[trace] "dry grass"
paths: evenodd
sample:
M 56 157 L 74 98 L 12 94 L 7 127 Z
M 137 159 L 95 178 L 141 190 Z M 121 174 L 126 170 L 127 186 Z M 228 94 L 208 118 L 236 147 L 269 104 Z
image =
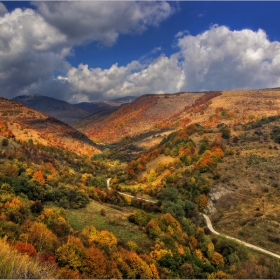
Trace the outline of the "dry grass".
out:
M 170 134 L 176 130 L 170 130 L 165 132 L 164 132 L 156 134 L 157 135 L 150 136 L 146 138 L 136 142 L 134 142 L 134 145 L 143 149 L 144 150 L 148 150 L 153 147 L 154 147 L 159 144 L 162 140 Z
M 11 248 L 4 240 L 0 240 L 0 278 L 3 279 L 47 279 L 56 278 L 55 271 L 54 267 L 50 266 L 44 266 L 36 260 L 32 259 L 26 255 L 20 254 Z
M 133 212 L 135 209 L 131 207 L 121 207 L 104 203 L 100 203 L 92 200 L 85 208 L 75 210 L 71 209 L 66 210 L 68 220 L 74 230 L 81 230 L 88 225 L 92 225 L 99 230 L 107 230 L 111 232 L 116 236 L 118 240 L 125 242 L 131 240 L 137 243 L 140 248 L 149 248 L 152 246 L 152 242 L 147 236 L 139 227 L 134 224 L 130 223 L 127 218 L 129 214 Z
M 279 181 L 280 159 L 280 145 L 273 142 L 269 137 L 265 142 L 263 138 L 265 134 L 269 136 L 273 125 L 280 124 L 275 122 L 260 128 L 264 135 L 258 140 L 252 141 L 252 137 L 256 136 L 254 133 L 256 129 L 244 132 L 243 131 L 238 134 L 246 134 L 247 140 L 242 140 L 237 144 L 233 144 L 234 150 L 240 152 L 232 156 L 225 157 L 222 163 L 218 164 L 217 170 L 221 175 L 221 179 L 217 181 L 212 181 L 213 185 L 213 191 L 226 190 L 230 191 L 230 194 L 224 195 L 214 203 L 218 212 L 212 215 L 214 227 L 219 231 L 275 252 L 280 254 L 280 188 Z M 278 147 L 278 150 L 273 147 Z

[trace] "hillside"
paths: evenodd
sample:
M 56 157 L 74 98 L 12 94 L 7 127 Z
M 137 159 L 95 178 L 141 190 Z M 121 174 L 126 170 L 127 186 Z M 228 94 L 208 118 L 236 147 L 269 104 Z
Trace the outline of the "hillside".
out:
M 30 108 L 20 103 L 2 98 L 0 98 L 0 110 L 1 118 L 0 129 L 2 137 L 9 137 L 13 143 L 15 139 L 16 141 L 33 143 L 34 145 L 39 144 L 52 147 L 65 149 L 70 151 L 74 151 L 79 154 L 85 154 L 92 155 L 99 152 L 93 142 L 80 132 L 58 120 L 45 114 Z
M 26 95 L 18 96 L 12 99 L 13 100 L 21 103 L 36 110 L 40 111 L 49 115 L 65 123 L 70 124 L 89 115 L 89 113 L 66 102 L 61 100 L 46 96 L 42 96 L 38 94 L 34 95 Z
M 159 132 L 160 131 L 177 129 L 193 123 L 199 123 L 209 127 L 217 125 L 219 122 L 223 122 L 230 125 L 230 126 L 245 123 L 252 120 L 256 120 L 260 117 L 265 116 L 277 115 L 280 111 L 280 88 L 274 89 L 246 90 L 233 90 L 217 92 L 191 93 L 185 93 L 153 95 L 148 95 L 142 96 L 130 104 L 106 117 L 90 119 L 86 121 L 78 121 L 73 126 L 84 133 L 90 138 L 99 143 L 108 143 L 117 142 L 127 136 L 134 136 L 151 131 Z
M 218 111 L 218 121 L 213 125 L 192 124 L 180 129 L 180 125 L 162 133 L 152 131 L 126 139 L 119 144 L 112 145 L 101 153 L 87 149 L 85 136 L 61 122 L 19 103 L 1 98 L 0 102 L 1 118 L 0 153 L 0 211 L 1 245 L 5 244 L 0 270 L 7 268 L 3 276 L 26 278 L 38 277 L 70 279 L 228 279 L 279 278 L 280 272 L 279 261 L 250 250 L 241 245 L 210 233 L 199 213 L 211 210 L 214 224 L 219 230 L 278 252 L 278 236 L 279 188 L 278 183 L 280 128 L 279 117 L 269 117 L 231 127 L 223 122 L 228 115 L 225 109 Z M 202 94 L 180 113 L 196 109 L 221 93 Z M 156 106 L 153 102 L 145 103 L 144 109 L 152 115 L 149 106 Z M 20 275 L 10 274 L 15 263 Z M 168 125 L 172 126 L 178 116 L 172 116 Z M 260 233 L 263 239 L 253 238 L 256 232 Z M 148 140 L 147 146 L 142 153 L 140 148 Z M 264 198 L 264 210 L 261 199 L 261 204 L 257 197 Z M 34 269 L 27 270 L 27 261 Z M 128 161 L 128 151 L 134 159 Z M 229 220 L 239 225 L 233 228 Z M 241 200 L 240 195 L 251 197 Z M 21 255 L 24 263 L 19 265 Z M 159 118 L 160 110 L 154 116 Z M 107 187 L 108 178 L 112 179 Z
M 279 170 L 280 166 L 280 115 L 276 116 L 266 117 L 241 125 L 241 124 L 231 127 L 221 121 L 214 126 L 204 126 L 193 124 L 170 134 L 148 151 L 136 154 L 126 168 L 126 177 L 119 173 L 119 183 L 118 188 L 129 193 L 150 194 L 164 202 L 162 206 L 176 217 L 183 210 L 180 205 L 180 199 L 189 205 L 185 207 L 186 215 L 191 215 L 196 203 L 200 209 L 204 208 L 211 216 L 214 227 L 218 231 L 251 243 L 280 254 L 279 238 L 280 234 L 279 206 L 280 202 Z M 171 204 L 168 199 L 172 201 L 177 192 L 176 204 Z M 162 192 L 166 192 L 166 201 L 162 200 Z M 112 150 L 112 157 L 117 152 Z M 125 146 L 123 150 L 125 154 Z
M 191 106 L 202 93 L 176 93 L 178 94 L 160 95 L 148 95 L 142 96 L 126 106 L 121 108 L 107 117 L 95 120 L 91 123 L 81 121 L 74 124 L 74 127 L 84 133 L 90 138 L 96 140 L 97 142 L 110 143 L 119 141 L 126 136 L 134 136 L 141 133 L 165 127 L 164 123 L 175 115 L 181 112 L 187 106 Z

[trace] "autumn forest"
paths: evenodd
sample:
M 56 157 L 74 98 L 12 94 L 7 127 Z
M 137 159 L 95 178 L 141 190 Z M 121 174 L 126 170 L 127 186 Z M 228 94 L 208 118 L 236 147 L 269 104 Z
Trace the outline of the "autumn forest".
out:
M 230 279 L 266 278 L 275 279 L 280 277 L 280 260 L 257 252 L 223 236 L 211 233 L 201 213 L 207 213 L 218 231 L 280 254 L 279 186 L 280 114 L 279 89 L 259 90 L 145 95 L 109 114 L 91 121 L 87 118 L 70 125 L 15 101 L 0 98 L 0 278 L 21 278 L 120 279 Z

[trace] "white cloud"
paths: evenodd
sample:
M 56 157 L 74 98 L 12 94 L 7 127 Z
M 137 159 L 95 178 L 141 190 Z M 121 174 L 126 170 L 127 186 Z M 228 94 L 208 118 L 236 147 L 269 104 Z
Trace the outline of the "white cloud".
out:
M 0 17 L 4 15 L 4 14 L 8 12 L 8 11 L 5 6 L 1 1 L 0 3 Z
M 40 81 L 50 79 L 53 75 L 54 69 L 67 70 L 69 66 L 64 59 L 67 52 L 67 45 L 66 37 L 56 29 L 45 22 L 43 18 L 32 9 L 21 10 L 16 8 L 13 12 L 5 14 L 0 20 L 0 79 L 1 95 L 8 97 L 12 97 L 19 94 L 31 86 Z
M 177 53 L 169 58 L 164 55 L 160 56 L 149 65 L 143 65 L 136 61 L 134 61 L 126 66 L 119 67 L 116 63 L 109 69 L 105 69 L 103 70 L 99 68 L 89 69 L 87 65 L 80 64 L 78 68 L 72 67 L 67 74 L 67 81 L 72 84 L 76 91 L 79 92 L 79 98 L 87 95 L 89 100 L 95 100 L 101 98 L 111 99 L 115 97 L 130 95 L 138 96 L 143 94 L 152 93 L 159 93 L 179 91 L 181 87 L 182 79 L 184 79 L 178 60 Z
M 178 44 L 182 58 L 184 59 L 183 68 L 186 77 L 184 87 L 188 90 L 201 90 L 205 89 L 212 90 L 235 88 L 255 88 L 279 86 L 280 54 L 280 42 L 270 42 L 267 37 L 266 32 L 260 29 L 255 32 L 251 30 L 245 29 L 238 31 L 232 31 L 228 28 L 224 26 L 217 26 L 215 25 L 203 33 L 196 36 L 189 35 L 178 39 Z
M 105 3 L 100 1 L 86 2 L 38 2 L 34 4 L 38 7 L 38 11 L 17 9 L 9 14 L 4 6 L 0 1 L 0 81 L 1 95 L 11 98 L 16 95 L 23 94 L 39 93 L 61 98 L 72 102 L 91 101 L 129 95 L 138 95 L 150 93 L 209 90 L 218 90 L 234 88 L 254 88 L 275 87 L 280 85 L 280 42 L 270 42 L 264 30 L 253 31 L 248 29 L 233 31 L 226 27 L 214 25 L 208 30 L 195 36 L 189 34 L 186 30 L 179 32 L 175 35 L 177 52 L 169 56 L 165 55 L 160 47 L 154 48 L 151 52 L 125 66 L 112 65 L 109 69 L 91 68 L 82 63 L 77 67 L 71 67 L 64 59 L 72 53 L 74 45 L 96 40 L 108 45 L 114 44 L 120 34 L 140 33 L 150 26 L 155 26 L 172 14 L 173 10 L 167 2 L 109 2 Z M 66 73 L 55 78 L 53 77 L 56 70 Z M 158 52 L 158 59 L 150 59 Z
M 53 80 L 54 71 L 67 71 L 72 67 L 65 61 L 66 56 L 72 55 L 73 46 L 96 40 L 108 45 L 114 44 L 119 34 L 141 33 L 149 26 L 155 26 L 174 12 L 171 6 L 165 2 L 89 2 L 82 2 L 35 2 L 38 8 L 38 12 L 32 9 L 23 10 L 18 8 L 10 13 L 0 1 L 0 79 L 1 95 L 10 98 L 20 94 L 35 92 L 40 93 L 46 93 L 46 88 L 50 91 L 47 95 L 61 94 L 66 100 L 72 100 L 72 91 L 71 84 L 61 77 Z M 110 81 L 115 74 L 114 80 L 126 76 L 120 71 L 115 71 L 114 65 L 108 73 L 107 88 L 113 86 Z M 77 87 L 85 90 L 93 84 L 87 80 L 83 86 L 81 82 L 74 83 Z M 103 86 L 95 85 L 97 90 Z M 65 96 L 67 91 L 70 96 Z M 87 73 L 85 67 L 83 73 Z
M 87 65 L 81 65 L 77 68 L 72 67 L 67 75 L 67 79 L 80 94 L 76 97 L 92 100 L 104 97 L 108 99 L 126 95 L 138 95 L 150 93 L 171 93 L 182 91 L 219 90 L 237 88 L 260 88 L 280 86 L 280 42 L 270 42 L 263 30 L 254 31 L 246 29 L 239 31 L 231 31 L 227 27 L 214 25 L 208 30 L 196 36 L 188 35 L 184 36 L 183 32 L 176 35 L 178 39 L 177 46 L 181 50 L 169 57 L 163 54 L 147 65 L 136 61 L 126 66 L 118 67 L 117 63 L 109 69 L 89 69 Z
M 182 30 L 184 31 L 179 31 L 175 36 L 175 38 L 183 37 L 184 35 L 188 35 L 189 33 L 189 31 L 187 30 Z
M 33 4 L 36 5 L 40 13 L 51 25 L 56 27 L 62 33 L 66 35 L 69 40 L 76 44 L 80 44 L 86 40 L 91 41 L 100 41 L 106 45 L 111 45 L 116 42 L 119 34 L 125 34 L 140 33 L 147 29 L 148 26 L 156 26 L 168 17 L 174 12 L 173 8 L 165 1 L 159 2 L 134 2 L 130 1 L 114 2 L 91 1 L 83 2 L 77 1 L 73 2 L 69 1 L 63 2 L 53 1 L 43 2 L 34 0 Z

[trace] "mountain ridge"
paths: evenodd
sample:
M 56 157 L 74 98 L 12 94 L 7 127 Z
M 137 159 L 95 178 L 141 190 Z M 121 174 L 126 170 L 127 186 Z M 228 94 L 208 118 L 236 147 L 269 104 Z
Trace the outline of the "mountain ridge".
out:
M 183 92 L 172 94 L 150 94 L 141 96 L 131 103 L 107 116 L 100 119 L 95 119 L 92 123 L 82 120 L 75 122 L 73 126 L 84 133 L 90 138 L 99 143 L 110 143 L 117 142 L 126 137 L 132 137 L 150 131 L 162 131 L 168 129 L 173 130 L 197 122 L 211 127 L 217 123 L 221 119 L 230 126 L 235 125 L 238 123 L 245 123 L 252 119 L 256 119 L 262 116 L 268 116 L 280 114 L 280 90 L 276 88 L 274 89 L 253 89 L 201 92 L 197 93 L 187 92 Z
M 39 95 L 38 93 L 34 95 L 21 95 L 16 97 L 10 100 L 19 102 L 28 106 L 32 108 L 47 114 L 68 124 L 70 124 L 89 115 L 89 113 L 68 103 L 68 102 L 51 97 Z

